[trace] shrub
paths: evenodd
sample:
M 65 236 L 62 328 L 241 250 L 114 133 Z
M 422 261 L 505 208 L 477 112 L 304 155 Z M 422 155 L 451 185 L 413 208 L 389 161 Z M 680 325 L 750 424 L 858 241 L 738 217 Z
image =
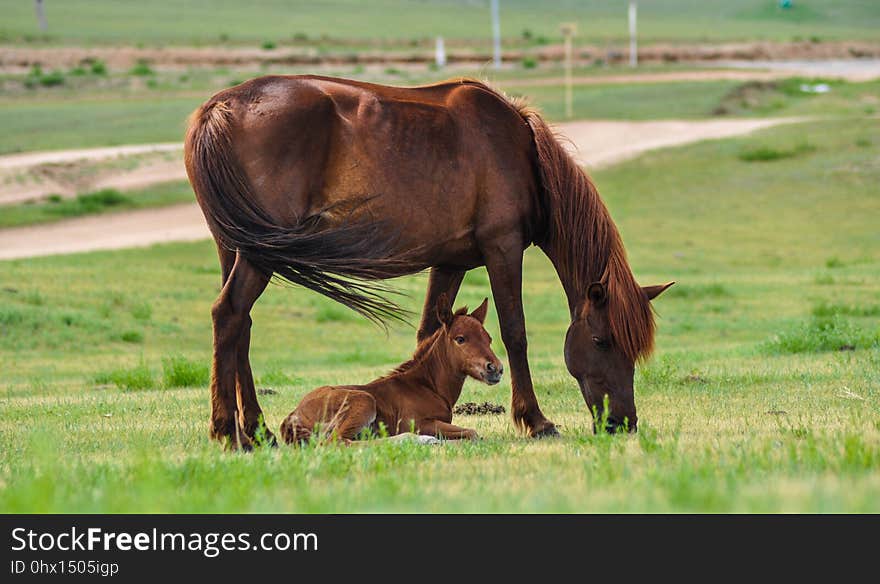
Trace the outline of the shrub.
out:
M 129 72 L 133 75 L 142 76 L 149 76 L 155 74 L 148 61 L 144 59 L 139 59 Z
M 65 77 L 64 73 L 59 70 L 55 70 L 50 73 L 44 75 L 40 77 L 39 81 L 41 85 L 48 87 L 63 85 L 65 82 Z
M 84 76 L 88 73 L 87 72 L 85 68 L 81 66 L 76 66 L 70 70 L 68 74 L 71 76 Z
M 103 61 L 99 60 L 95 60 L 91 63 L 90 70 L 93 75 L 98 75 L 102 76 L 107 74 L 107 70 L 106 65 Z
M 521 64 L 523 68 L 528 69 L 532 69 L 537 67 L 537 60 L 532 57 L 526 57 L 522 59 Z
M 210 377 L 209 367 L 207 363 L 190 360 L 182 356 L 170 356 L 163 359 L 163 385 L 166 387 L 195 387 L 208 385 Z
M 275 42 L 270 40 L 267 40 L 262 43 L 261 48 L 265 50 L 272 50 L 276 48 L 276 44 Z
M 132 343 L 142 343 L 144 338 L 142 333 L 138 331 L 126 331 L 119 337 L 123 342 Z

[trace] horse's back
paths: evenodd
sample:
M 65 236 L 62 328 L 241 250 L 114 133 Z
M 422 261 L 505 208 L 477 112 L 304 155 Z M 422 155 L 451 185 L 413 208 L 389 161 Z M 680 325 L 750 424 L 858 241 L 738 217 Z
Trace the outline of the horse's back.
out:
M 516 230 L 534 216 L 533 201 L 537 187 L 534 175 L 532 137 L 525 121 L 508 101 L 478 81 L 460 80 L 413 88 L 401 88 L 319 76 L 267 76 L 225 90 L 213 98 L 231 106 L 235 119 L 231 144 L 260 206 L 281 224 L 292 224 L 319 213 L 326 224 L 352 220 L 355 216 L 378 217 L 400 229 L 399 248 L 423 250 L 420 267 L 445 263 L 473 267 L 482 261 L 477 247 L 478 229 L 494 233 Z

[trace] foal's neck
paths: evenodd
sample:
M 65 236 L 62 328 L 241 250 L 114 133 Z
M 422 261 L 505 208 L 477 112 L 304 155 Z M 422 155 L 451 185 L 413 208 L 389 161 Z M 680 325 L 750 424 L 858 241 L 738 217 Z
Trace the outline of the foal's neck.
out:
M 461 394 L 466 375 L 452 367 L 447 344 L 443 338 L 438 338 L 429 349 L 417 365 L 401 374 L 408 379 L 427 387 L 433 392 L 441 396 L 449 404 L 450 408 L 456 403 Z

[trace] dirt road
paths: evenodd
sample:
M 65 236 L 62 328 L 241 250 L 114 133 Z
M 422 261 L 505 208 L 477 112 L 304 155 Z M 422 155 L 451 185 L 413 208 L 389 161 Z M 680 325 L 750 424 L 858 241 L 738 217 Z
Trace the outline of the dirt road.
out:
M 194 203 L 167 207 L 86 217 L 48 224 L 0 230 L 0 260 L 142 246 L 174 241 L 192 241 L 209 237 L 201 212 Z M 572 142 L 569 146 L 577 160 L 592 169 L 608 166 L 636 156 L 648 150 L 684 144 L 697 141 L 741 135 L 782 123 L 797 121 L 793 118 L 752 120 L 664 121 L 631 122 L 611 121 L 582 121 L 559 124 L 558 129 Z M 12 158 L 29 161 L 70 160 L 69 156 L 82 158 L 110 156 L 136 148 L 157 148 L 178 151 L 180 144 L 155 145 L 19 155 L 0 158 L 0 168 Z M 180 173 L 180 163 L 173 172 Z

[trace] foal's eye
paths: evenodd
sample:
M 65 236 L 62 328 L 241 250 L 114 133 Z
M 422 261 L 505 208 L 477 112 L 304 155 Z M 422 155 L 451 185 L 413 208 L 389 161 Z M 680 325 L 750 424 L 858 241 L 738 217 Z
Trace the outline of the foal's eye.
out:
M 454 339 L 457 344 L 462 344 L 465 342 L 465 338 L 462 336 L 456 336 Z
M 597 336 L 592 336 L 592 340 L 598 348 L 603 350 L 609 348 L 610 344 L 608 341 Z

